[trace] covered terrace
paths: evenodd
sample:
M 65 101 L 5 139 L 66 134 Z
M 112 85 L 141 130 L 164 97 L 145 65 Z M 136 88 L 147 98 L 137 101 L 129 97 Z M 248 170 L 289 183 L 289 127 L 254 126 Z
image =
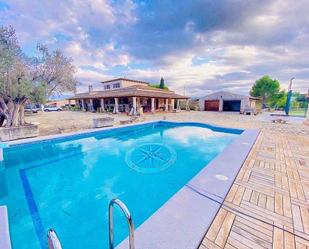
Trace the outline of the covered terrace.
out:
M 69 101 L 74 99 L 82 111 L 101 112 L 126 113 L 130 115 L 134 115 L 146 113 L 154 113 L 160 111 L 171 112 L 180 108 L 180 100 L 188 100 L 188 97 L 177 94 L 172 91 L 160 89 L 148 86 L 138 85 L 106 91 L 93 91 L 90 87 L 89 92 L 77 94 L 73 97 L 69 98 Z

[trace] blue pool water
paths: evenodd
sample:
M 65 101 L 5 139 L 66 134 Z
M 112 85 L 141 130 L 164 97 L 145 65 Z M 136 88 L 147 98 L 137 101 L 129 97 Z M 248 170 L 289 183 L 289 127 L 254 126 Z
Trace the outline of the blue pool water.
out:
M 119 198 L 127 205 L 132 215 L 136 228 L 147 219 L 229 144 L 242 132 L 238 130 L 216 129 L 203 125 L 191 124 L 174 124 L 166 122 L 156 123 L 82 135 L 42 142 L 15 146 L 4 150 L 4 160 L 0 166 L 0 205 L 8 205 L 10 229 L 13 249 L 47 249 L 46 233 L 49 228 L 55 228 L 62 243 L 63 248 L 86 249 L 108 248 L 108 203 L 113 198 Z M 127 236 L 127 224 L 120 211 L 115 210 L 115 239 L 118 244 Z

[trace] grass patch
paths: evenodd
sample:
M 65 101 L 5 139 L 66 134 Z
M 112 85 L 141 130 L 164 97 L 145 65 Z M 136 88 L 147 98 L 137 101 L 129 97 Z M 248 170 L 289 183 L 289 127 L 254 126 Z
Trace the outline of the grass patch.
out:
M 302 110 L 291 110 L 289 111 L 289 115 L 298 116 L 302 116 L 302 117 L 306 116 L 306 110 L 304 109 L 300 109 Z

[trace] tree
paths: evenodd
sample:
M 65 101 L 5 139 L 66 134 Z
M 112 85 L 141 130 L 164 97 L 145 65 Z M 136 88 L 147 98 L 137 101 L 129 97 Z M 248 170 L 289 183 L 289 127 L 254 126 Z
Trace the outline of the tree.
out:
M 267 75 L 264 76 L 256 81 L 252 88 L 250 92 L 251 96 L 256 97 L 261 97 L 262 99 L 262 103 L 263 107 L 265 107 L 267 102 L 271 100 L 277 95 L 279 94 L 280 90 L 280 84 L 278 80 L 272 79 Z
M 273 108 L 284 108 L 286 104 L 287 97 L 287 93 L 283 90 L 281 91 L 279 91 L 279 93 L 273 96 L 271 99 L 267 101 L 267 105 Z
M 46 97 L 49 98 L 56 94 L 60 94 L 60 95 L 64 92 L 71 92 L 75 91 L 76 85 L 76 80 L 74 76 L 75 71 L 75 67 L 72 63 L 72 59 L 68 58 L 59 50 L 54 51 L 50 52 L 48 48 L 44 45 L 38 44 L 37 48 L 39 52 L 39 56 L 32 59 L 32 71 L 31 69 L 32 77 L 32 81 L 35 83 L 39 83 L 43 84 L 46 88 Z
M 151 84 L 150 86 L 152 87 L 161 89 L 160 86 L 160 84 Z M 169 89 L 165 84 L 163 90 L 169 90 Z
M 160 87 L 158 88 L 164 89 L 165 86 L 163 77 L 161 77 L 160 82 Z
M 24 124 L 23 113 L 23 107 L 27 100 L 25 93 L 29 88 L 29 82 L 23 78 L 27 72 L 27 66 L 22 53 L 16 37 L 15 30 L 11 27 L 0 27 L 0 70 L 1 74 L 0 95 L 0 125 L 1 127 L 6 120 L 6 126 L 15 126 L 19 124 Z
M 163 77 L 161 77 L 160 82 L 159 84 L 152 84 L 149 86 L 156 88 L 162 89 L 165 90 L 169 90 L 169 88 L 165 85 Z
M 46 98 L 54 94 L 58 94 L 75 90 L 76 82 L 74 77 L 75 69 L 72 63 L 72 60 L 64 56 L 60 50 L 49 52 L 48 48 L 38 44 L 38 56 L 31 58 L 26 57 L 22 52 L 17 40 L 15 30 L 11 27 L 0 27 L 0 127 L 5 124 L 8 127 L 13 126 L 17 126 L 25 124 L 24 117 L 24 106 L 29 99 L 35 102 L 44 102 Z
M 293 92 L 292 99 L 292 105 L 295 105 L 293 106 L 294 108 L 296 104 L 298 108 L 307 108 L 308 104 L 307 98 L 306 95 L 298 92 Z
M 32 103 L 38 103 L 45 104 L 47 99 L 46 94 L 46 88 L 44 84 L 37 84 L 39 85 L 34 85 L 32 86 L 32 90 L 30 91 L 28 96 Z

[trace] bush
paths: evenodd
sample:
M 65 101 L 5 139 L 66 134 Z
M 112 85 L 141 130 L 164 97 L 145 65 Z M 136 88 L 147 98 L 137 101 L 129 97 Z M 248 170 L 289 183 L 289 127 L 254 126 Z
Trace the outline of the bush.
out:
M 199 104 L 197 100 L 194 100 L 190 99 L 188 105 L 190 110 L 197 111 L 199 111 Z M 182 110 L 186 110 L 187 108 L 187 101 L 180 101 L 180 109 Z
M 79 106 L 74 106 L 70 108 L 69 108 L 67 105 L 66 110 L 76 111 L 80 111 L 81 110 Z
M 160 84 L 154 84 L 150 85 L 150 87 L 161 89 L 160 86 Z M 165 85 L 164 84 L 163 90 L 169 90 L 169 88 Z

